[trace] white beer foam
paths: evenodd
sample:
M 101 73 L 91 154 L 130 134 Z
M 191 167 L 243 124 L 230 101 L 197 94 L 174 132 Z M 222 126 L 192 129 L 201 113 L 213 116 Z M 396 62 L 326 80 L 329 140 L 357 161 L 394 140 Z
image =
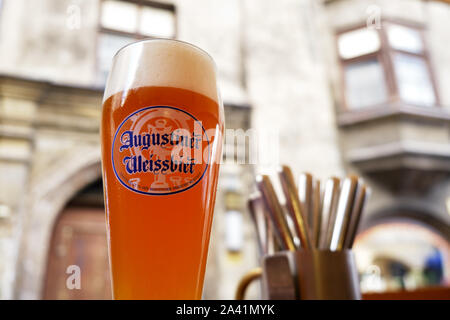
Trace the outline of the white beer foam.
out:
M 181 41 L 160 39 L 154 39 L 150 40 L 145 40 L 133 43 L 120 49 L 113 60 L 113 65 L 109 75 L 105 90 L 103 101 L 115 94 L 122 91 L 126 92 L 131 89 L 146 86 L 162 86 L 180 88 L 190 90 L 204 95 L 217 102 L 219 101 L 216 79 L 216 70 L 215 65 L 212 59 L 207 53 L 192 45 Z

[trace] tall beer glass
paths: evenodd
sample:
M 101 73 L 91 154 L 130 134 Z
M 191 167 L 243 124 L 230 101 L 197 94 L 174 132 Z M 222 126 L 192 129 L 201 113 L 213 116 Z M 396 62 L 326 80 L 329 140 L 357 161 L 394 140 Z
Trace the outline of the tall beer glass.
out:
M 180 41 L 156 39 L 136 42 L 119 50 L 114 59 L 105 90 L 102 118 L 102 164 L 110 259 L 114 299 L 197 299 L 201 298 L 216 192 L 219 165 L 222 149 L 223 123 L 223 107 L 220 100 L 216 82 L 216 69 L 211 57 L 199 48 Z

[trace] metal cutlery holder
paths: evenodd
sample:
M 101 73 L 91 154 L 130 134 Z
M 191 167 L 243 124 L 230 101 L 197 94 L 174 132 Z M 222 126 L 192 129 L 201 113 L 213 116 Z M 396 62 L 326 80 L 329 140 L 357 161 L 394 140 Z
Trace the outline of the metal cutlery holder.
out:
M 263 298 L 271 300 L 291 300 L 295 299 L 306 300 L 357 300 L 361 299 L 361 295 L 359 286 L 358 275 L 353 254 L 351 250 L 334 251 L 313 249 L 315 250 L 284 251 L 271 255 L 267 255 L 262 258 L 262 282 Z

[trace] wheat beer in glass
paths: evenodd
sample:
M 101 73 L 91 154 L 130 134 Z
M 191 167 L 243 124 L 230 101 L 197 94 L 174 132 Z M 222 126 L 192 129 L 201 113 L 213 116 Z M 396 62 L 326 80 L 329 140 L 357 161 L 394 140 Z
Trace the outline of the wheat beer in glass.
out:
M 153 39 L 133 43 L 119 50 L 114 59 L 105 90 L 103 103 L 101 136 L 102 146 L 102 165 L 110 260 L 113 286 L 114 299 L 200 299 L 202 291 L 216 192 L 223 133 L 223 108 L 218 92 L 215 66 L 210 56 L 200 49 L 190 44 L 173 40 Z

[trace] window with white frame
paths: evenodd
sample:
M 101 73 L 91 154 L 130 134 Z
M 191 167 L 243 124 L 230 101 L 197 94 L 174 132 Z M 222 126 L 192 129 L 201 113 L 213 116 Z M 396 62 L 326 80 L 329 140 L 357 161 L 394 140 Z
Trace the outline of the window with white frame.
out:
M 111 64 L 114 54 L 122 47 L 137 40 L 148 38 L 175 38 L 176 34 L 176 13 L 175 6 L 171 4 L 142 0 L 100 0 L 100 7 L 99 32 L 97 47 L 97 60 L 98 82 L 101 86 L 105 83 Z
M 437 105 L 438 101 L 429 60 L 424 39 L 423 27 L 392 21 L 384 21 L 381 29 L 370 29 L 363 26 L 342 31 L 337 33 L 337 48 L 342 67 L 345 104 L 347 109 L 352 110 L 385 105 L 392 102 L 402 102 L 413 106 L 428 107 Z

